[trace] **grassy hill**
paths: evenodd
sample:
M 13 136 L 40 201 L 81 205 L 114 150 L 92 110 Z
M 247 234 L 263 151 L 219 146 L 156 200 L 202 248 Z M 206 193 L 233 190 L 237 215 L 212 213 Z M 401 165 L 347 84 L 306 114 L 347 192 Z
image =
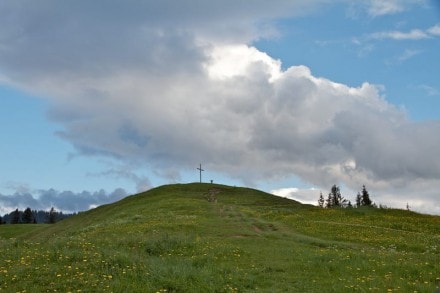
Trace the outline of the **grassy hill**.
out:
M 440 217 L 424 215 L 401 210 L 359 209 L 320 209 L 251 189 L 211 184 L 194 183 L 164 186 L 82 213 L 53 225 L 0 225 L 0 242 L 2 249 L 0 260 L 0 291 L 10 292 L 269 292 L 436 292 L 440 284 Z

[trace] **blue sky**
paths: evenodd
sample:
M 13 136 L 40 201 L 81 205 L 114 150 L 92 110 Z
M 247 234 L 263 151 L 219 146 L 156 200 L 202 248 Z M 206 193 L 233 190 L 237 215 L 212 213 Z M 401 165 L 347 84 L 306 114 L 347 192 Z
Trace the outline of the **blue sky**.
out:
M 55 208 L 73 211 L 82 210 L 163 184 L 198 181 L 197 165 L 201 162 L 205 169 L 203 179 L 227 184 L 251 186 L 309 203 L 316 202 L 320 191 L 327 194 L 332 184 L 341 185 L 343 195 L 352 200 L 365 183 L 376 202 L 400 208 L 408 204 L 416 211 L 440 214 L 440 199 L 437 191 L 440 186 L 440 82 L 438 78 L 440 46 L 440 6 L 434 1 L 412 0 L 366 1 L 258 1 L 238 4 L 234 1 L 203 2 L 185 1 L 180 5 L 170 1 L 119 1 L 105 2 L 71 1 L 61 2 L 45 0 L 33 6 L 26 1 L 5 1 L 0 4 L 0 127 L 3 137 L 0 146 L 0 214 L 16 208 Z
M 314 75 L 323 77 L 352 86 L 357 86 L 366 81 L 375 84 L 383 85 L 385 89 L 384 93 L 387 100 L 395 105 L 404 107 L 408 111 L 408 115 L 414 120 L 438 119 L 440 115 L 440 102 L 439 81 L 436 74 L 438 73 L 439 41 L 438 36 L 430 35 L 427 31 L 438 24 L 440 17 L 439 8 L 432 2 L 427 2 L 427 6 L 415 5 L 399 13 L 381 16 L 368 15 L 360 11 L 351 17 L 348 8 L 335 5 L 324 11 L 319 11 L 303 17 L 280 20 L 278 24 L 281 35 L 278 39 L 263 40 L 256 42 L 256 46 L 273 57 L 282 60 L 284 67 L 300 64 L 310 67 Z M 376 34 L 391 32 L 407 34 L 414 30 L 419 30 L 427 35 L 419 38 L 407 36 L 401 39 L 372 37 Z

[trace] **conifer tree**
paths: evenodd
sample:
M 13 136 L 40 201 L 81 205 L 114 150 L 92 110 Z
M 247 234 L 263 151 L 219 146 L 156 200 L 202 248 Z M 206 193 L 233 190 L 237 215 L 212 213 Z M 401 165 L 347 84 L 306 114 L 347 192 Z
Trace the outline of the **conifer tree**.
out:
M 324 207 L 324 202 L 325 202 L 323 197 L 322 192 L 320 192 L 320 196 L 318 200 L 318 206 L 322 208 Z
M 28 208 L 30 207 L 26 208 L 24 212 L 23 211 L 22 222 L 25 224 L 29 224 L 34 222 L 34 216 L 30 208 Z
M 372 202 L 369 196 L 369 194 L 364 184 L 362 189 L 361 196 L 361 205 L 366 206 L 371 206 L 372 204 Z
M 20 222 L 20 213 L 18 209 L 18 207 L 12 214 L 11 224 L 19 224 Z
M 331 189 L 331 193 L 330 193 L 333 199 L 333 205 L 337 207 L 341 205 L 341 197 L 342 199 L 340 192 L 339 187 L 335 185 L 333 185 Z
M 333 185 L 326 201 L 326 206 L 327 208 L 338 207 L 347 207 L 349 203 L 349 201 L 342 196 L 340 190 L 340 189 L 337 185 Z

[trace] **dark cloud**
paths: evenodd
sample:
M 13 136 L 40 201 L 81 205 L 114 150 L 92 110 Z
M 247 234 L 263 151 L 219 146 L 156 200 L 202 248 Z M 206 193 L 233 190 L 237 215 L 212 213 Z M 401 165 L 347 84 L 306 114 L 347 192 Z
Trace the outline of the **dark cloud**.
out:
M 198 63 L 190 62 L 195 58 L 199 58 L 199 51 L 193 48 L 213 39 L 218 39 L 228 42 L 235 40 L 243 41 L 243 37 L 249 41 L 264 34 L 264 27 L 269 25 L 269 20 L 278 16 L 296 14 L 320 1 L 277 1 L 277 5 L 269 5 L 264 1 L 255 1 L 248 3 L 233 1 L 159 1 L 62 1 L 44 0 L 37 3 L 24 0 L 2 2 L 0 8 L 1 27 L 0 32 L 0 62 L 11 82 L 35 80 L 42 82 L 50 82 L 40 73 L 62 75 L 65 79 L 101 75 L 115 71 L 119 73 L 134 69 L 142 71 L 146 66 L 151 74 L 167 74 L 172 63 L 173 72 L 182 68 L 194 71 Z

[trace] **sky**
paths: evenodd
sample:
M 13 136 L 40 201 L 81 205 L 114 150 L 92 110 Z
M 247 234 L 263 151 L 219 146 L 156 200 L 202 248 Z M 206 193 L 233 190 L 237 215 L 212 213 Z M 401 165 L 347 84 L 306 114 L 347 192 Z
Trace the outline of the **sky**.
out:
M 205 1 L 199 0 L 163 1 L 5 0 L 0 2 L 0 203 L 0 215 L 17 208 L 48 209 L 52 207 L 67 212 L 83 211 L 164 184 L 199 181 L 198 165 L 203 164 L 203 181 L 255 188 L 315 205 L 320 193 L 328 194 L 333 184 L 340 186 L 343 197 L 353 201 L 364 184 L 376 204 L 440 215 L 440 3 L 434 0 L 301 0 Z

